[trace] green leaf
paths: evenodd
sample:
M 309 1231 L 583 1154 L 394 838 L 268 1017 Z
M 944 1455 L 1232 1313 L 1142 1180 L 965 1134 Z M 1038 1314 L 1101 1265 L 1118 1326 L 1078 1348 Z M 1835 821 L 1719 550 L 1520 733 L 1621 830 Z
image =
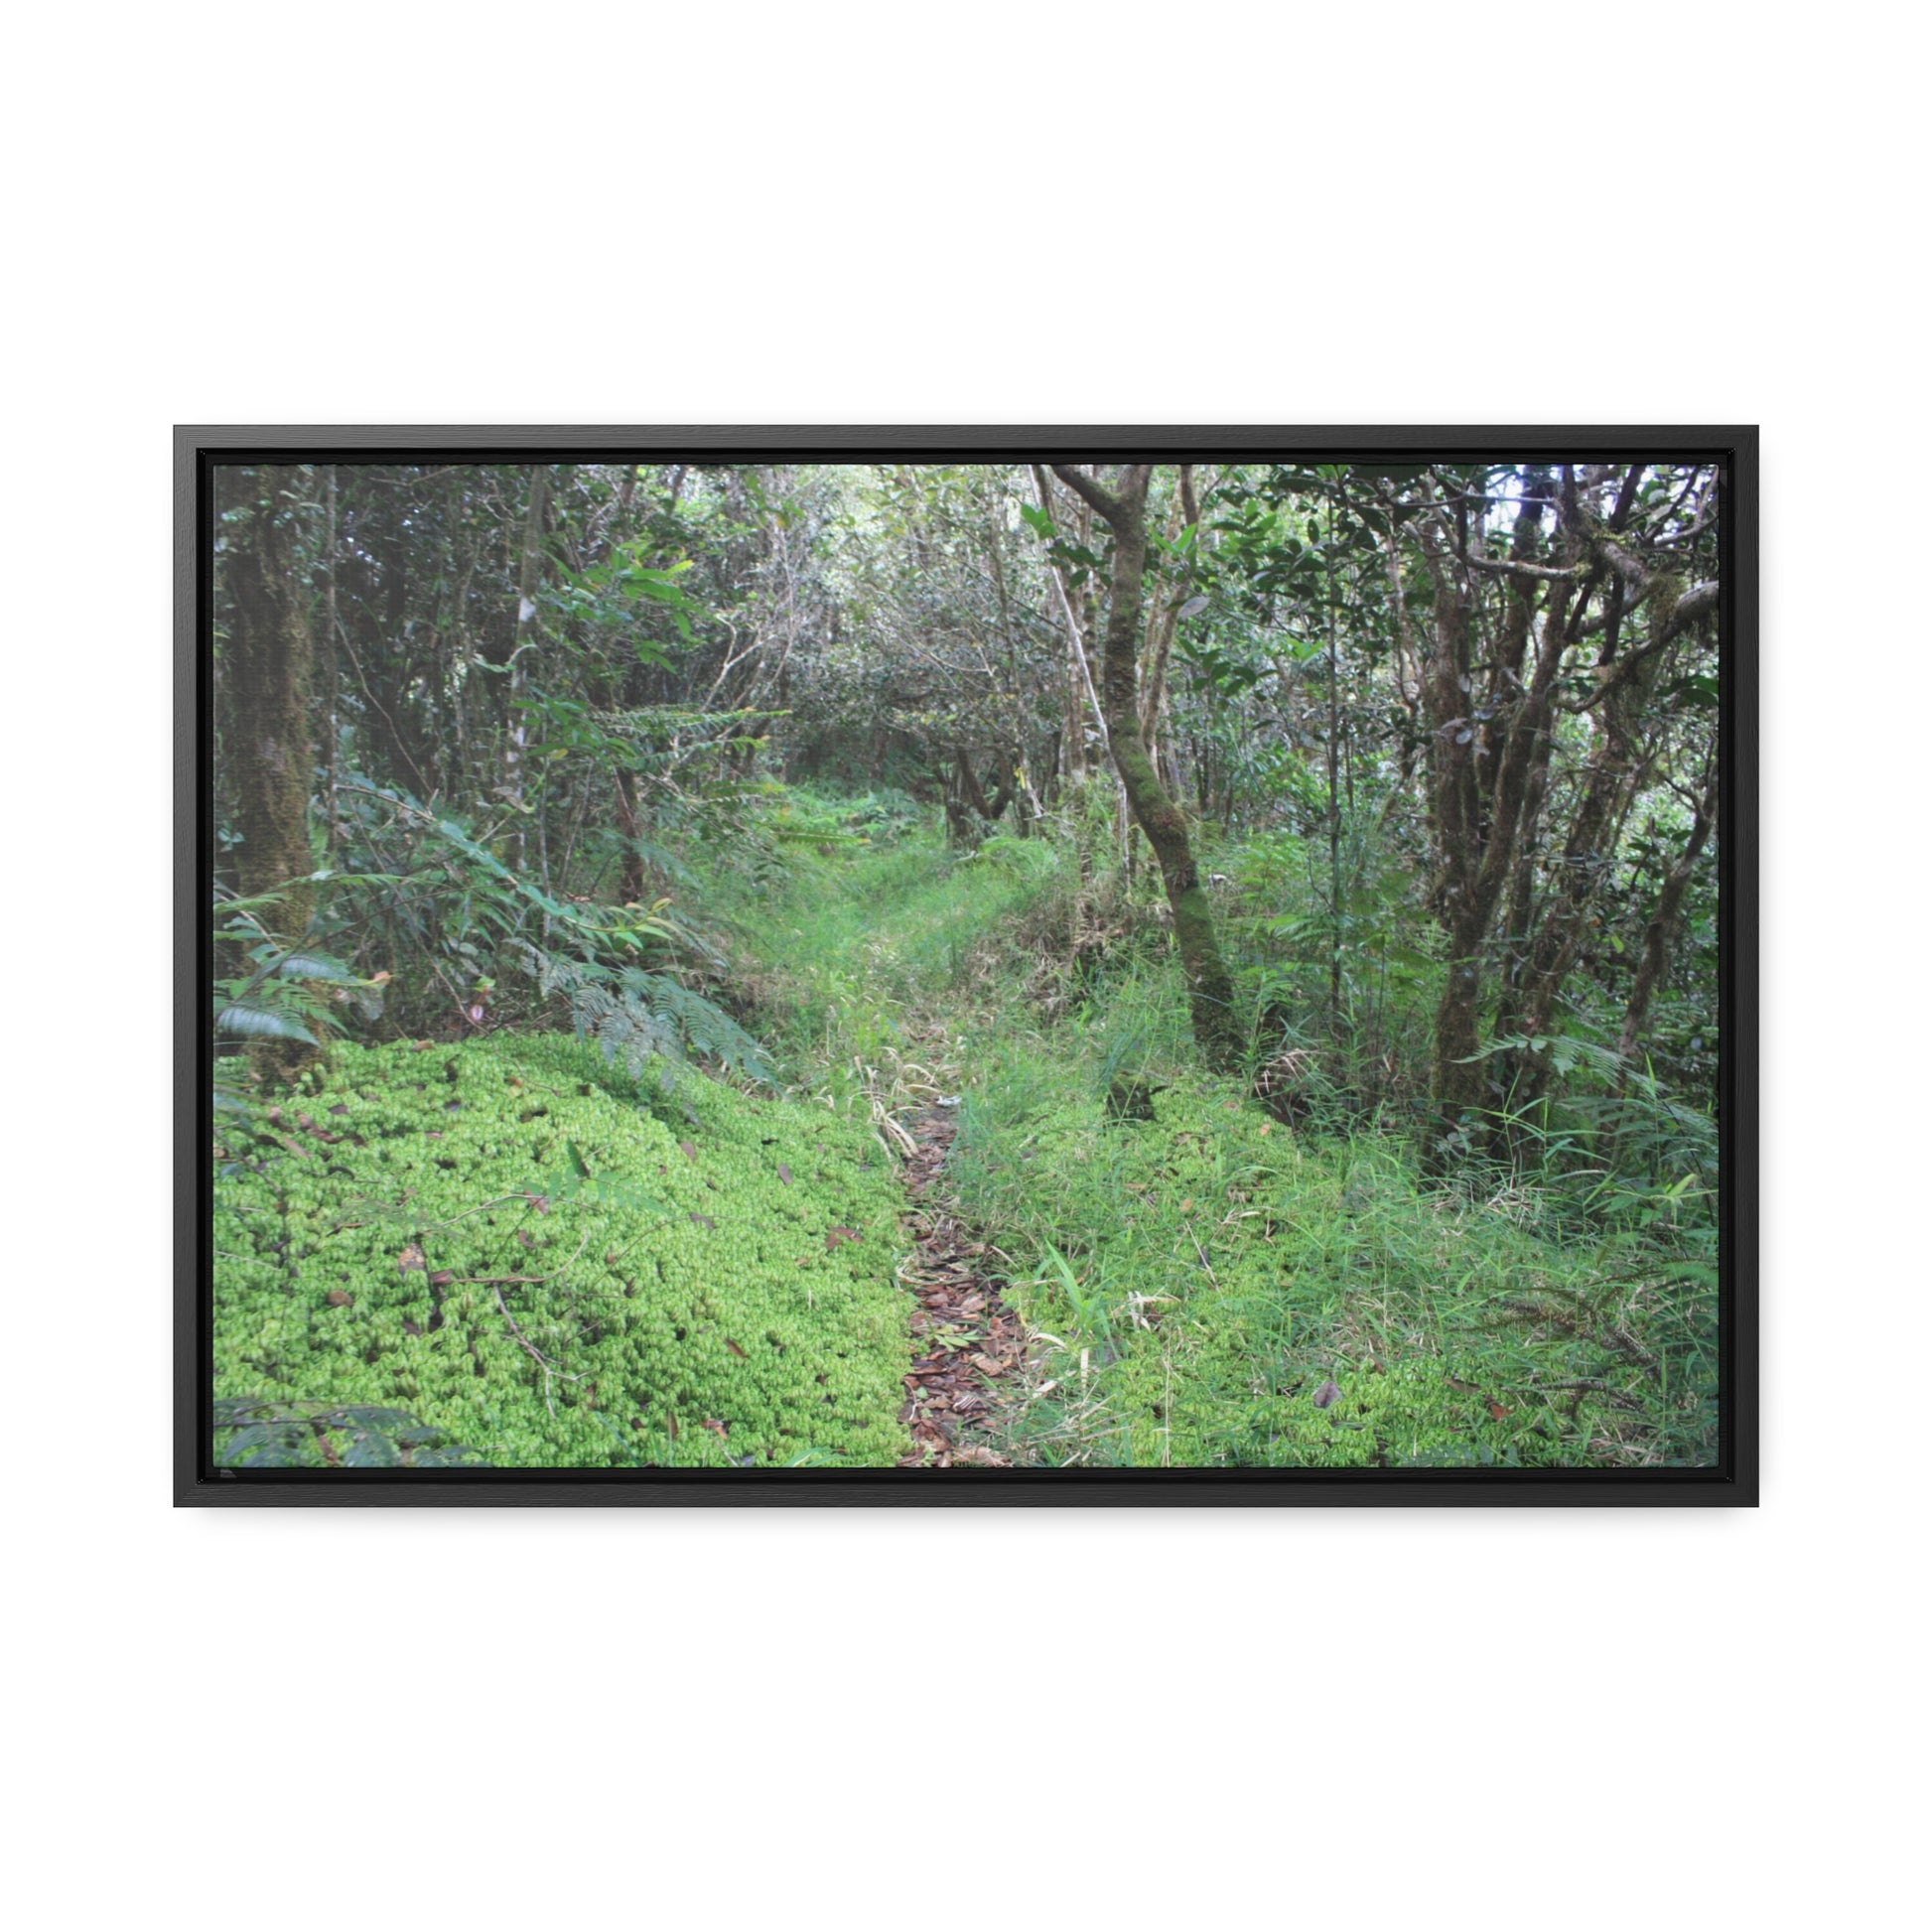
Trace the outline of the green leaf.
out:
M 368 1433 L 356 1437 L 344 1453 L 345 1465 L 351 1468 L 400 1466 L 401 1457 L 394 1442 L 380 1433 Z
M 329 955 L 311 952 L 291 953 L 277 968 L 280 977 L 290 980 L 309 979 L 341 984 L 361 984 L 360 977 L 343 962 Z
M 314 1046 L 320 1043 L 313 1035 L 287 1014 L 260 1007 L 230 1003 L 217 1014 L 215 1023 L 218 1030 L 240 1037 L 278 1037 L 292 1039 Z

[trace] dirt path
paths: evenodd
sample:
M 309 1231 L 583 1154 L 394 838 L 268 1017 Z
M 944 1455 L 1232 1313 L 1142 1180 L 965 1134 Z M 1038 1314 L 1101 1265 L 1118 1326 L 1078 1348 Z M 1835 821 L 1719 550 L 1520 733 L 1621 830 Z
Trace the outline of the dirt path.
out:
M 905 1224 L 916 1245 L 899 1276 L 917 1302 L 911 1317 L 914 1357 L 904 1381 L 906 1396 L 899 1419 L 909 1427 L 915 1446 L 899 1467 L 1012 1466 L 1012 1458 L 1000 1446 L 1006 1437 L 1001 1421 L 1023 1378 L 1026 1331 L 1020 1316 L 1006 1305 L 985 1259 L 987 1250 L 956 1217 L 942 1170 L 957 1127 L 949 1114 L 934 1108 L 914 1122 L 915 1151 L 906 1161 L 902 1173 L 911 1209 Z

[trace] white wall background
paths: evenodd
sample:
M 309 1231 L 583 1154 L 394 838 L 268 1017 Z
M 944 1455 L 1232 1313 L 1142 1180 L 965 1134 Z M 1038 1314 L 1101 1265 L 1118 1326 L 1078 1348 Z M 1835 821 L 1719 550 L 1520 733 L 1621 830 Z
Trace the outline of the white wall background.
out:
M 9 1020 L 27 1054 L 9 1084 L 6 1471 L 15 1496 L 7 1735 L 18 1924 L 327 1926 L 1004 1927 L 1894 1925 L 1911 1915 L 1907 1837 L 1923 1756 L 1924 1021 L 1925 30 L 1863 0 L 1803 14 L 1644 1 L 1601 10 L 1078 5 L 463 8 L 345 4 L 44 11 L 10 35 L 7 431 Z M 172 1513 L 168 1504 L 170 843 L 161 814 L 169 708 L 169 425 L 185 422 L 1761 422 L 1764 426 L 1765 1507 L 1756 1513 Z

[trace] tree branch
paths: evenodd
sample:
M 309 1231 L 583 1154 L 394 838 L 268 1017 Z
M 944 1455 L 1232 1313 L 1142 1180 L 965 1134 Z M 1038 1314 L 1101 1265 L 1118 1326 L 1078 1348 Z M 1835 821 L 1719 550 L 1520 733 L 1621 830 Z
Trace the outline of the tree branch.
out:
M 1098 513 L 1112 525 L 1127 513 L 1127 501 L 1072 465 L 1052 464 L 1051 468 L 1055 476 L 1084 499 Z M 1132 470 L 1143 466 L 1131 466 L 1123 473 L 1123 482 L 1130 496 L 1133 489 Z

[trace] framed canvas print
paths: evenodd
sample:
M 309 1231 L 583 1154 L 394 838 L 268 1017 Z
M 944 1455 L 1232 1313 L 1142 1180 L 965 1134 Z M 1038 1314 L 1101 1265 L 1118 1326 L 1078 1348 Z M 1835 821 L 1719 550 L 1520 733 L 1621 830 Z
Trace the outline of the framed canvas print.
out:
M 178 1502 L 194 1504 L 1747 1504 L 1756 1502 L 1754 753 L 1757 434 L 1752 428 L 280 428 L 178 430 Z

